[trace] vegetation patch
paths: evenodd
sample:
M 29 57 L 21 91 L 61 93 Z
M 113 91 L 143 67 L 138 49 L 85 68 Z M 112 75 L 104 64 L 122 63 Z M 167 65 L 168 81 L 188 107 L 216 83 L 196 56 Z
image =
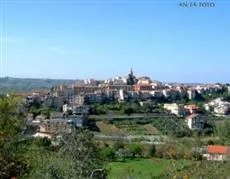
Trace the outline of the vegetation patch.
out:
M 173 164 L 175 167 L 174 171 L 175 170 L 179 169 L 183 163 L 183 166 L 188 166 L 192 165 L 192 162 L 190 161 L 185 160 L 185 161 L 180 160 L 176 161 L 162 159 L 158 159 L 152 158 L 154 159 L 143 159 L 129 160 L 122 162 L 111 162 L 107 165 L 110 170 L 109 175 L 109 179 L 123 179 L 127 178 L 131 176 L 134 178 L 143 179 L 149 179 L 155 177 L 160 177 L 165 172 L 169 170 L 169 168 L 173 168 Z

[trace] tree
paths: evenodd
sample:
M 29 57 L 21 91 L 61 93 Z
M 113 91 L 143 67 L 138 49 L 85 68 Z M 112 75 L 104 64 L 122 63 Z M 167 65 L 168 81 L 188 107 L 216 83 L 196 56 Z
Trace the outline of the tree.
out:
M 19 116 L 17 108 L 18 100 L 16 99 L 4 97 L 0 97 L 0 178 L 26 178 L 35 179 L 39 178 L 54 179 L 63 179 L 67 178 L 72 179 L 81 178 L 79 179 L 90 178 L 105 178 L 107 173 L 105 169 L 103 168 L 104 164 L 99 152 L 92 140 L 93 135 L 89 132 L 82 129 L 73 129 L 71 134 L 62 134 L 62 140 L 56 141 L 55 147 L 48 138 L 43 139 L 25 138 L 23 135 L 25 126 L 23 116 Z
M 113 146 L 115 150 L 124 149 L 125 147 L 124 148 L 124 143 L 120 141 L 116 141 Z
M 136 80 L 134 76 L 132 75 L 134 74 L 129 74 L 128 77 L 127 81 L 127 85 L 132 85 L 136 84 Z
M 86 179 L 93 178 L 102 179 L 106 178 L 107 172 L 104 168 L 104 162 L 101 156 L 98 148 L 96 148 L 92 140 L 93 135 L 89 132 L 82 129 L 73 129 L 72 133 L 68 134 L 63 134 L 61 138 L 55 142 L 57 142 L 56 150 L 51 151 L 46 149 L 45 147 L 39 148 L 34 147 L 30 149 L 32 155 L 31 155 L 33 163 L 33 169 L 26 178 L 37 179 L 35 178 L 58 179 Z M 46 141 L 42 141 L 45 146 L 47 145 Z
M 140 156 L 142 155 L 142 149 L 140 145 L 138 144 L 131 144 L 129 147 L 129 149 L 132 154 L 132 158 L 136 157 L 137 155 Z
M 107 160 L 111 161 L 115 159 L 115 150 L 113 148 L 109 147 L 103 147 L 101 150 L 101 154 L 104 160 Z
M 150 157 L 154 157 L 156 153 L 156 146 L 153 144 L 152 144 L 149 149 L 149 155 Z
M 230 95 L 228 94 L 223 97 L 223 101 L 227 101 L 230 102 Z
M 6 178 L 17 177 L 21 176 L 28 171 L 28 166 L 22 155 L 22 148 L 21 143 L 22 137 L 21 135 L 23 130 L 22 126 L 23 122 L 22 117 L 20 116 L 16 107 L 18 103 L 18 99 L 4 96 L 1 96 L 0 99 L 0 167 L 0 178 Z
M 70 162 L 70 167 L 74 170 L 69 172 L 69 174 L 73 173 L 72 177 L 77 176 L 80 178 L 89 178 L 94 170 L 99 169 L 103 169 L 103 162 L 100 156 L 100 154 L 98 150 L 94 145 L 92 140 L 93 136 L 90 132 L 85 130 L 79 129 L 73 129 L 73 131 L 69 134 L 64 135 L 63 138 L 60 150 L 61 156 L 62 156 Z M 95 176 L 93 177 L 100 178 L 104 178 L 104 172 L 103 174 Z
M 230 136 L 230 122 L 228 121 L 226 121 L 222 124 L 220 124 L 216 126 L 216 135 L 219 137 L 223 144 L 228 144 L 229 146 L 230 142 L 230 138 L 229 140 Z

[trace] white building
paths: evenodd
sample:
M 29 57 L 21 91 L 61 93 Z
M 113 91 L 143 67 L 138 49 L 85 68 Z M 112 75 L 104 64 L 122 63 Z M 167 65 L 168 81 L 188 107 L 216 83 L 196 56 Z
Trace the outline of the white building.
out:
M 228 93 L 230 93 L 230 86 L 228 86 L 227 89 L 228 89 Z
M 221 98 L 217 98 L 204 105 L 206 110 L 208 110 L 209 111 L 211 107 L 213 109 L 214 113 L 221 115 L 224 115 L 230 112 L 230 102 L 224 101 L 223 102 Z
M 65 113 L 69 110 L 71 110 L 73 109 L 66 104 L 64 104 L 62 108 L 63 113 Z
M 170 96 L 171 94 L 171 90 L 169 89 L 165 89 L 161 92 L 163 92 L 163 94 L 166 98 Z
M 84 105 L 85 101 L 85 96 L 83 95 L 76 95 L 73 97 L 72 104 L 73 105 Z
M 124 91 L 125 90 L 121 89 L 119 91 L 119 99 L 117 100 L 121 101 L 124 101 L 125 99 Z
M 137 84 L 150 84 L 152 82 L 150 78 L 145 76 L 139 78 L 136 80 L 138 80 Z
M 193 114 L 188 116 L 187 115 L 186 120 L 187 124 L 190 129 L 201 130 L 203 129 L 204 125 L 204 117 L 202 115 L 198 114 Z
M 151 97 L 159 98 L 163 96 L 163 94 L 162 90 L 155 90 L 153 91 L 152 91 L 149 93 L 153 96 Z
M 187 112 L 183 106 L 184 105 L 179 105 L 175 103 L 170 104 L 172 103 L 168 104 L 164 104 L 164 109 L 168 110 L 169 111 L 173 114 L 177 115 L 178 116 L 184 116 L 188 113 Z
M 208 159 L 206 160 L 217 161 L 229 161 L 230 159 L 230 148 L 226 146 L 221 146 L 211 145 L 213 146 L 208 146 L 207 149 L 207 153 L 203 154 L 204 158 Z
M 194 90 L 190 89 L 187 91 L 188 97 L 190 100 L 195 98 L 196 96 L 196 91 Z

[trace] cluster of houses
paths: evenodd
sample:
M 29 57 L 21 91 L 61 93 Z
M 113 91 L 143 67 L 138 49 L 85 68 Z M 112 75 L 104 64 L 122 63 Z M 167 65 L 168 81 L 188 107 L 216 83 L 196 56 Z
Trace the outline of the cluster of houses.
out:
M 57 109 L 61 109 L 66 100 L 70 105 L 74 106 L 85 105 L 95 103 L 100 103 L 110 101 L 117 101 L 121 102 L 130 101 L 145 101 L 159 98 L 160 99 L 191 99 L 189 100 L 195 99 L 198 95 L 210 94 L 219 91 L 223 89 L 223 85 L 219 84 L 205 85 L 199 85 L 195 86 L 193 85 L 173 84 L 169 84 L 151 80 L 150 78 L 145 76 L 137 78 L 133 75 L 133 72 L 131 68 L 129 75 L 122 77 L 117 77 L 103 81 L 90 79 L 84 81 L 84 84 L 60 85 L 52 88 L 49 92 L 40 91 L 27 96 L 27 104 L 35 100 L 40 100 L 43 104 L 47 106 L 51 106 Z M 129 83 L 130 80 L 133 83 Z M 181 109 L 179 111 L 183 113 Z
M 204 105 L 205 109 L 208 111 L 210 111 L 214 113 L 215 114 L 219 115 L 223 115 L 230 114 L 230 102 L 224 101 L 220 98 L 217 98 L 205 104 Z
M 129 75 L 122 77 L 117 77 L 103 81 L 90 79 L 85 80 L 84 84 L 60 85 L 52 89 L 50 93 L 53 97 L 68 100 L 70 104 L 76 105 L 80 105 L 83 103 L 87 104 L 92 103 L 100 103 L 104 101 L 131 101 L 129 100 L 138 101 L 143 101 L 150 100 L 156 98 L 161 98 L 168 99 L 166 98 L 175 99 L 182 98 L 194 99 L 200 95 L 209 94 L 223 89 L 223 85 L 219 84 L 205 85 L 199 85 L 195 86 L 191 85 L 175 84 L 168 84 L 157 81 L 153 81 L 148 77 L 144 76 L 137 79 L 133 74 L 132 70 L 131 68 Z M 128 81 L 132 81 L 133 83 L 128 84 Z
M 191 129 L 202 130 L 204 126 L 204 121 L 205 123 L 204 116 L 200 113 L 199 109 L 200 110 L 198 106 L 194 104 L 188 105 L 173 103 L 168 103 L 164 104 L 164 109 L 175 115 L 179 116 L 184 117 L 186 118 L 186 122 L 189 128 Z M 204 106 L 205 110 L 213 113 L 214 115 L 221 116 L 230 114 L 230 102 L 224 101 L 223 102 L 221 98 L 218 98 L 213 100 L 208 103 L 205 103 Z
M 43 119 L 40 123 L 40 132 L 47 133 L 52 133 L 51 123 L 53 126 L 64 125 L 70 126 L 73 125 L 85 125 L 86 117 L 89 111 L 88 104 L 105 102 L 106 101 L 119 101 L 117 102 L 134 101 L 145 102 L 152 99 L 161 98 L 167 99 L 168 98 L 175 99 L 179 98 L 183 99 L 184 98 L 193 99 L 199 95 L 210 94 L 222 90 L 224 86 L 220 84 L 194 85 L 172 84 L 163 83 L 158 81 L 153 81 L 148 77 L 144 76 L 139 78 L 135 77 L 131 68 L 129 75 L 122 77 L 116 77 L 104 81 L 100 80 L 89 79 L 84 81 L 84 84 L 60 85 L 54 87 L 49 91 L 37 91 L 30 94 L 26 95 L 25 102 L 28 106 L 31 104 L 36 104 L 54 108 L 64 113 L 59 116 L 53 117 L 51 115 L 50 119 Z M 195 105 L 186 105 L 174 103 L 164 103 L 164 109 L 176 115 L 186 117 L 186 121 L 190 129 L 202 129 L 204 125 L 204 118 L 199 112 L 199 108 Z M 229 102 L 224 102 L 218 99 L 205 104 L 205 109 L 209 110 L 212 109 L 216 113 L 221 114 L 225 114 L 229 112 Z M 67 127 L 64 127 L 66 131 L 71 130 Z M 68 114 L 67 116 L 63 116 L 63 114 Z
M 48 117 L 44 115 L 39 115 L 34 118 L 33 115 L 29 114 L 27 118 L 28 124 L 29 124 L 35 128 L 33 136 L 36 137 L 46 137 L 50 138 L 54 135 L 59 135 L 65 133 L 71 133 L 72 129 L 77 127 L 80 128 L 87 128 L 88 126 L 88 116 L 89 108 L 86 106 L 76 106 L 73 108 L 68 107 L 65 103 L 65 105 L 63 105 L 63 112 L 57 113 L 59 112 L 54 112 Z
M 201 114 L 199 114 L 199 110 L 198 106 L 193 104 L 191 105 L 186 105 L 174 103 L 170 103 L 168 104 L 164 104 L 164 109 L 168 110 L 171 113 L 177 115 L 177 116 L 186 117 L 186 122 L 188 127 L 193 130 L 202 130 L 204 126 L 205 120 L 204 121 L 204 116 Z
M 119 101 L 138 100 L 147 100 L 155 98 L 173 98 L 171 99 L 183 98 L 194 99 L 199 93 L 195 88 L 184 86 L 186 85 L 177 85 L 177 86 L 165 84 L 155 81 L 156 82 L 149 81 L 147 82 L 143 79 L 148 79 L 148 77 L 143 77 L 138 79 L 138 83 L 133 85 L 121 84 L 100 84 L 97 86 L 92 86 L 81 84 L 68 86 L 62 85 L 56 87 L 52 93 L 53 96 L 58 97 L 63 97 L 73 103 L 80 103 L 84 102 L 89 103 L 99 103 L 105 100 L 115 100 Z M 223 86 L 217 85 L 219 86 L 213 85 L 211 89 L 215 89 L 215 91 L 221 90 Z

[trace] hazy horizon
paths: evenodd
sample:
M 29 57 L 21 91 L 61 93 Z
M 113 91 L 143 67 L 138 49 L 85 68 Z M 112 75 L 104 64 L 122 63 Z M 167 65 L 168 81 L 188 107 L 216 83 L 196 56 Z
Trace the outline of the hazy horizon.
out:
M 109 78 L 128 74 L 131 65 L 136 76 L 149 76 L 153 80 L 165 82 L 194 83 L 229 83 L 230 67 L 230 28 L 229 13 L 230 2 L 224 1 L 215 1 L 215 8 L 181 8 L 177 1 L 121 1 L 54 1 L 40 1 L 36 0 L 24 1 L 9 1 L 1 1 L 1 49 L 2 61 L 0 70 L 1 77 L 6 77 L 56 79 L 87 79 L 91 78 L 104 80 Z
M 50 77 L 46 78 L 47 77 L 43 78 L 29 77 L 20 77 L 10 76 L 6 76 L 4 77 L 0 77 L 0 79 L 9 78 L 22 79 L 26 79 L 43 80 L 69 80 L 74 81 L 78 80 L 83 81 L 88 79 L 101 80 L 105 80 L 105 79 L 89 78 L 82 79 L 78 78 L 48 78 Z M 200 81 L 196 82 L 192 82 L 180 81 L 162 81 L 155 79 L 153 79 L 150 77 L 152 81 L 158 81 L 164 83 L 168 83 L 172 84 L 170 83 L 186 84 L 214 84 L 219 83 L 224 84 L 228 84 L 228 82 L 222 83 L 224 82 L 198 82 Z M 109 78 L 105 78 L 107 79 L 114 78 L 112 77 L 107 77 Z M 135 76 L 138 77 L 143 77 L 141 76 Z M 116 76 L 115 76 L 113 77 L 118 77 Z

